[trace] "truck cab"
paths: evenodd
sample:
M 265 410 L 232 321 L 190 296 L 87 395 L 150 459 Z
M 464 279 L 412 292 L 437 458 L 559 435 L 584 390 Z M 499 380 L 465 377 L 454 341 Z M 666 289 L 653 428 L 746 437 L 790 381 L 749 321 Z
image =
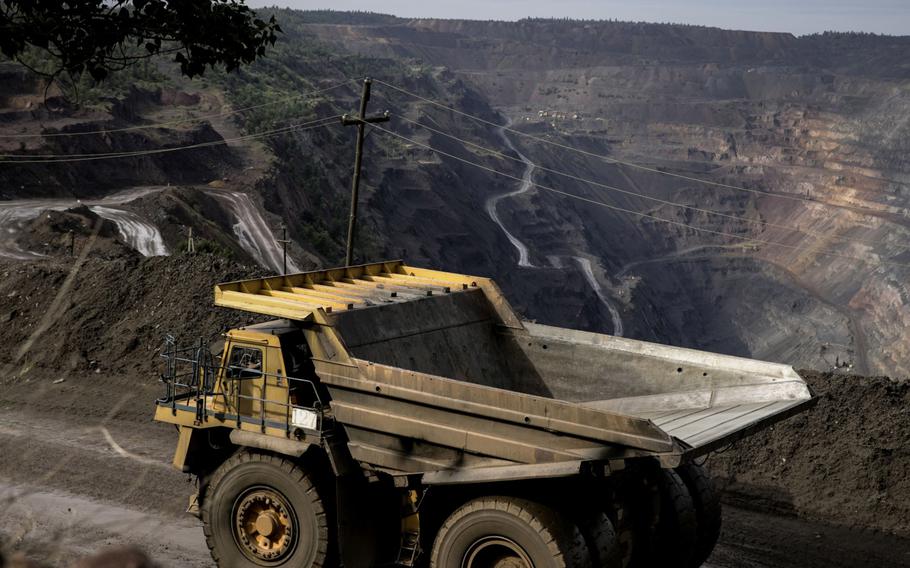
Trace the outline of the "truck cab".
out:
M 258 426 L 261 433 L 285 435 L 290 430 L 304 429 L 312 432 L 318 430 L 320 413 L 323 409 L 324 392 L 321 397 L 317 387 L 318 382 L 306 342 L 300 329 L 286 320 L 276 320 L 231 330 L 226 334 L 221 364 L 218 368 L 217 383 L 214 390 L 224 395 L 212 399 L 212 410 L 227 416 L 239 416 L 241 422 Z
M 327 407 L 324 403 L 327 395 L 318 385 L 307 344 L 299 327 L 286 320 L 274 320 L 227 331 L 220 352 L 209 357 L 205 345 L 181 349 L 169 343 L 163 352 L 169 363 L 165 375 L 168 392 L 156 409 L 156 420 L 173 423 L 186 429 L 202 429 L 224 427 L 271 436 L 302 439 L 307 435 L 318 437 L 323 415 Z M 177 455 L 174 463 L 180 467 L 185 457 Z

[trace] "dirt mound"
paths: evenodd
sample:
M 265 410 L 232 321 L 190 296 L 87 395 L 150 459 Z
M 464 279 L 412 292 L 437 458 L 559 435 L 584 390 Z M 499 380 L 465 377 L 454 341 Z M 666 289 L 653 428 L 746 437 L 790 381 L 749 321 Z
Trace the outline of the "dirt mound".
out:
M 234 263 L 217 256 L 201 255 L 145 258 L 134 255 L 114 259 L 89 257 L 81 265 L 78 260 L 63 258 L 31 263 L 0 263 L 0 339 L 10 348 L 0 351 L 0 368 L 10 369 L 0 381 L 14 381 L 25 376 L 89 371 L 117 375 L 142 375 L 151 378 L 159 365 L 157 354 L 165 334 L 170 333 L 183 343 L 211 337 L 231 326 L 248 323 L 243 313 L 212 307 L 212 288 L 217 283 L 261 274 L 262 268 Z
M 62 211 L 46 211 L 28 223 L 16 242 L 25 250 L 39 251 L 43 254 L 53 256 L 77 256 L 87 244 L 91 241 L 90 255 L 94 257 L 113 258 L 138 254 L 122 241 L 117 225 L 111 221 L 103 219 L 85 205 Z
M 727 491 L 728 499 L 741 505 L 770 509 L 835 524 L 890 532 L 910 537 L 910 449 L 906 446 L 910 435 L 910 382 L 898 382 L 887 378 L 834 375 L 807 371 L 802 373 L 820 398 L 817 407 L 742 442 L 728 451 L 711 457 L 708 465 Z

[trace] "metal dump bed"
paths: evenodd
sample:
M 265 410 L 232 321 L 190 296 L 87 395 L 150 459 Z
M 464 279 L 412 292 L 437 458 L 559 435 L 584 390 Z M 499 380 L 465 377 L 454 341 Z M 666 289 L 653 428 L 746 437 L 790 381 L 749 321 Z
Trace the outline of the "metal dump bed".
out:
M 426 483 L 452 483 L 494 475 L 497 479 L 535 475 L 526 467 L 531 463 L 542 475 L 573 474 L 592 462 L 611 463 L 641 456 L 657 456 L 668 467 L 728 443 L 805 408 L 813 399 L 803 379 L 786 366 L 523 322 L 515 314 L 492 280 L 410 267 L 398 261 L 223 284 L 216 287 L 216 305 L 300 321 L 320 381 L 329 388 L 333 416 L 344 428 L 354 459 L 396 473 L 423 473 Z
M 573 330 L 526 323 L 530 337 L 550 343 L 545 358 L 538 358 L 537 366 L 552 376 L 561 376 L 561 386 L 555 388 L 558 397 L 580 403 L 586 407 L 648 419 L 666 433 L 690 447 L 689 453 L 704 453 L 800 411 L 814 400 L 805 382 L 790 366 Z M 582 376 L 595 376 L 602 380 L 584 381 Z
M 387 262 L 219 284 L 215 288 L 215 305 L 300 321 L 323 321 L 328 314 L 379 307 L 471 290 L 486 289 L 493 296 L 501 297 L 493 282 L 488 279 L 405 266 L 401 261 Z M 508 309 L 499 315 L 508 325 L 521 325 L 513 313 Z

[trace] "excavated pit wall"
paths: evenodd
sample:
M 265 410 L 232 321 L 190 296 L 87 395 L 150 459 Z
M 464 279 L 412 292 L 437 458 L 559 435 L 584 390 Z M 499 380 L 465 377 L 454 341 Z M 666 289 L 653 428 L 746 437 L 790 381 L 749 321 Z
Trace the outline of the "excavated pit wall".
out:
M 910 169 L 907 161 L 910 96 L 907 69 L 898 63 L 908 50 L 908 39 L 829 34 L 797 38 L 790 35 L 615 22 L 525 21 L 516 24 L 433 20 L 401 20 L 395 26 L 311 25 L 306 31 L 340 49 L 396 57 L 410 55 L 447 66 L 525 132 L 593 152 L 756 191 L 785 195 L 775 197 L 700 184 L 636 170 L 619 171 L 606 160 L 593 160 L 512 135 L 518 149 L 535 163 L 655 197 L 750 218 L 751 223 L 723 219 L 589 187 L 537 170 L 534 180 L 612 205 L 735 236 L 700 233 L 590 207 L 588 211 L 564 199 L 551 199 L 537 190 L 499 203 L 499 219 L 529 251 L 531 265 L 576 249 L 601 260 L 607 280 L 626 264 L 697 246 L 747 244 L 751 255 L 777 269 L 730 271 L 731 280 L 759 290 L 763 308 L 740 310 L 722 298 L 743 299 L 722 287 L 704 290 L 704 298 L 719 297 L 718 311 L 730 318 L 698 317 L 696 304 L 689 305 L 698 326 L 707 327 L 706 339 L 739 325 L 734 343 L 756 348 L 749 353 L 808 367 L 829 368 L 818 354 L 843 341 L 842 354 L 832 356 L 862 372 L 910 376 L 906 244 L 910 239 L 906 216 Z M 661 320 L 660 311 L 679 307 L 675 297 L 667 300 L 654 276 L 637 282 L 637 297 L 620 314 L 631 336 L 691 345 L 693 334 Z M 840 315 L 797 322 L 793 297 L 816 303 L 810 310 L 819 314 L 833 308 Z M 798 350 L 775 349 L 782 328 L 791 335 L 810 325 Z M 537 316 L 554 312 L 527 294 L 516 299 Z M 609 332 L 611 315 L 603 313 L 591 328 Z M 503 288 L 514 286 L 508 273 L 496 273 Z M 790 288 L 773 302 L 768 289 Z M 613 281 L 615 296 L 625 284 Z M 509 149 L 492 139 L 494 148 Z M 497 244 L 509 258 L 515 254 Z

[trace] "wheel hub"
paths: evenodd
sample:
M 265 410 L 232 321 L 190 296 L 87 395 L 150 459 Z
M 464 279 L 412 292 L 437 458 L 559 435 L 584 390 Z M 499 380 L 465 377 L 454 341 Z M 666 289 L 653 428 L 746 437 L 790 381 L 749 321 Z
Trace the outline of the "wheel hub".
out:
M 269 563 L 277 561 L 288 555 L 293 549 L 293 544 L 297 538 L 292 511 L 283 497 L 272 489 L 259 487 L 249 490 L 237 500 L 234 510 L 234 533 L 239 546 L 246 556 L 258 563 L 264 561 Z
M 255 523 L 255 527 L 259 534 L 263 536 L 268 537 L 280 527 L 280 521 L 274 511 L 268 511 L 260 514 Z
M 462 562 L 462 568 L 534 568 L 533 564 L 523 548 L 510 539 L 499 536 L 490 536 L 476 541 L 467 551 Z

